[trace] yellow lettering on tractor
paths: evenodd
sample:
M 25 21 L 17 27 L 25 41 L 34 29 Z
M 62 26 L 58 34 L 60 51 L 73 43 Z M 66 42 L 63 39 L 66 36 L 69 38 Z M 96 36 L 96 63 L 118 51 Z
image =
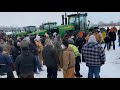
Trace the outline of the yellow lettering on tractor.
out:
M 73 26 L 67 26 L 65 27 L 59 27 L 62 29 L 69 29 L 70 27 L 70 29 L 75 27 Z

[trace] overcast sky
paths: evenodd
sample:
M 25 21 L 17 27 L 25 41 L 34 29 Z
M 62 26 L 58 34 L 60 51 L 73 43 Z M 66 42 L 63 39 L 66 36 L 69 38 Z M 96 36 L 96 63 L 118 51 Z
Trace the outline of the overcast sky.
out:
M 61 15 L 65 13 L 63 12 L 0 12 L 0 26 L 17 26 L 21 27 L 22 26 L 33 25 L 37 26 L 42 25 L 40 24 L 47 22 L 51 22 L 52 20 L 52 22 L 56 21 L 59 24 L 61 24 L 62 20 L 61 22 Z M 98 23 L 100 21 L 107 22 L 107 23 L 111 21 L 117 22 L 120 21 L 120 12 L 88 12 L 87 11 L 88 15 L 87 19 L 91 21 L 91 23 Z M 70 14 L 75 13 L 77 12 L 67 12 L 67 14 Z

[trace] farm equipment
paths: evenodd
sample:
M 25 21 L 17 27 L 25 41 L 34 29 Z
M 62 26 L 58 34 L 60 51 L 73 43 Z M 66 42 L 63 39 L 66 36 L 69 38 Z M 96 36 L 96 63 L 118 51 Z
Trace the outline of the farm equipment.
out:
M 85 33 L 83 32 L 87 32 L 87 23 L 86 16 L 87 18 L 87 13 L 83 14 L 80 14 L 80 13 L 68 15 L 65 13 L 65 18 L 63 14 L 62 16 L 62 25 L 58 26 L 59 32 L 61 36 L 64 36 L 65 34 L 69 34 L 73 35 L 76 34 L 81 31 L 81 32 Z
M 81 31 L 81 32 L 85 33 L 89 32 L 88 29 L 87 20 L 86 21 L 87 13 L 83 14 L 80 14 L 80 13 L 68 15 L 65 13 L 65 15 L 62 15 L 62 24 L 58 26 L 57 27 L 57 23 L 55 22 L 51 22 L 45 23 L 40 26 L 39 30 L 37 30 L 35 26 L 29 26 L 25 27 L 25 32 L 21 32 L 18 34 L 16 35 L 20 36 L 24 35 L 25 36 L 28 34 L 32 35 L 36 35 L 37 34 L 41 36 L 45 34 L 46 33 L 48 33 L 50 37 L 51 36 L 52 36 L 54 32 L 55 32 L 61 35 L 62 38 L 65 34 L 69 34 L 74 35 Z
M 49 23 L 45 23 L 41 25 L 40 24 L 39 30 L 38 30 L 35 32 L 31 33 L 31 35 L 33 35 L 37 34 L 41 36 L 42 36 L 46 33 L 48 33 L 51 37 L 54 32 L 58 32 L 57 23 L 55 22 L 47 22 Z
M 27 27 L 23 27 L 23 32 L 19 32 L 15 35 L 17 35 L 17 37 L 26 36 L 29 34 L 31 34 L 31 33 L 36 31 L 37 30 L 36 26 L 25 26 Z

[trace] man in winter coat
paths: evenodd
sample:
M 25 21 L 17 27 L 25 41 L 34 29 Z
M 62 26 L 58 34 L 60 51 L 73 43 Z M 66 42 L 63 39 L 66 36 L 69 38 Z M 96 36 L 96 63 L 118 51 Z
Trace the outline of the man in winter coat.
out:
M 4 70 L 5 67 L 6 68 L 7 74 L 7 78 L 14 78 L 13 71 L 12 73 L 13 65 L 12 59 L 9 57 L 9 55 L 4 52 L 3 54 L 3 47 L 0 46 L 0 74 L 4 73 L 2 71 L 2 66 Z
M 19 45 L 17 44 L 20 42 L 16 41 L 15 40 L 14 45 L 11 49 L 10 54 L 12 57 L 14 63 L 15 61 L 17 57 L 17 56 L 21 54 L 21 49 Z
M 111 30 L 109 33 L 110 38 L 110 42 L 109 49 L 111 48 L 111 43 L 113 43 L 113 48 L 115 51 L 115 45 L 116 35 L 115 31 Z
M 39 74 L 40 71 L 42 71 L 42 66 L 39 61 L 40 61 L 39 58 L 38 54 L 37 50 L 38 52 L 38 47 L 36 46 L 35 41 L 34 42 L 35 37 L 31 37 L 30 40 L 30 51 L 34 56 L 36 59 L 36 69 L 35 73 L 38 74 Z M 39 72 L 37 70 L 38 68 Z
M 108 34 L 110 30 L 108 26 L 107 28 L 107 32 Z
M 11 50 L 13 46 L 12 44 L 12 40 L 8 40 L 7 44 L 6 45 L 6 50 L 5 51 L 10 55 Z
M 77 46 L 80 53 L 81 53 L 81 49 L 86 42 L 85 37 L 83 35 L 80 35 L 76 38 L 76 40 L 75 40 L 75 44 Z M 83 57 L 81 61 L 84 62 Z M 88 38 L 88 36 L 90 37 L 89 35 L 87 36 L 86 39 Z M 88 40 L 87 40 L 88 41 Z
M 69 46 L 70 47 L 73 49 L 75 56 L 75 76 L 78 77 L 82 77 L 82 75 L 80 75 L 80 66 L 81 58 L 80 53 L 78 49 L 75 45 L 72 44 L 74 43 L 68 40 Z
M 105 63 L 105 53 L 102 47 L 96 40 L 95 36 L 93 35 L 91 35 L 88 41 L 89 42 L 85 44 L 82 49 L 82 53 L 84 60 L 85 58 L 86 66 L 88 66 L 89 70 L 88 74 L 88 78 L 93 78 L 93 75 L 95 75 L 95 78 L 100 78 L 100 74 L 99 76 L 101 66 Z
M 36 63 L 35 65 L 35 59 L 34 55 L 30 52 L 29 47 L 29 43 L 28 42 L 23 40 L 21 43 L 21 46 L 22 52 L 16 59 L 15 64 L 15 68 L 19 79 L 20 78 L 34 78 L 35 67 Z
M 82 36 L 80 35 L 76 38 L 75 43 L 76 47 L 77 46 L 80 53 L 81 53 L 81 49 L 86 42 L 85 38 L 84 38 L 82 34 Z
M 105 38 L 104 39 L 105 44 L 104 49 L 104 51 L 107 45 L 107 50 L 109 50 L 110 38 L 108 34 L 107 34 Z
M 117 34 L 118 35 L 119 47 L 120 45 L 120 27 Z
M 62 52 L 62 49 L 61 44 L 62 46 L 62 41 L 60 37 L 60 35 L 57 35 L 54 39 L 53 41 L 54 47 L 59 58 L 59 60 L 61 63 L 60 58 Z M 60 66 L 58 66 L 58 70 L 61 71 Z
M 68 41 L 64 40 L 66 41 L 63 41 L 63 50 L 64 48 L 63 55 L 63 72 L 64 78 L 75 78 L 74 72 L 75 68 L 75 55 L 73 49 L 69 46 Z
M 54 48 L 51 40 L 49 39 L 48 38 L 45 42 L 46 44 L 45 45 L 42 53 L 43 57 L 43 62 L 45 66 L 46 64 L 47 68 L 47 78 L 57 78 L 57 70 L 59 63 L 59 58 L 57 54 L 55 49 Z

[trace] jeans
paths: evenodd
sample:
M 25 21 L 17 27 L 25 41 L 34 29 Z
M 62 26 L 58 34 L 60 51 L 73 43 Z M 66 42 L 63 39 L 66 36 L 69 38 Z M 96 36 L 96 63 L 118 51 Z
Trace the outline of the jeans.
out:
M 7 71 L 7 78 L 14 78 L 14 73 L 13 75 L 12 69 L 11 71 Z
M 47 67 L 47 78 L 57 78 L 57 66 L 55 67 Z
M 89 66 L 88 78 L 93 78 L 93 74 L 95 77 L 96 78 L 100 78 L 100 74 L 99 76 L 100 70 L 100 66 Z
M 40 64 L 38 55 L 35 55 L 36 60 L 35 71 L 37 74 L 37 67 L 40 72 L 42 69 L 42 65 Z
M 111 43 L 113 43 L 113 49 L 115 49 L 115 41 L 111 41 L 109 44 L 109 50 L 111 47 Z
M 104 49 L 104 51 L 107 45 L 107 50 L 109 50 L 109 43 L 105 43 Z
M 7 78 L 14 78 L 14 73 L 13 75 L 12 67 L 8 65 L 6 65 L 7 71 Z

